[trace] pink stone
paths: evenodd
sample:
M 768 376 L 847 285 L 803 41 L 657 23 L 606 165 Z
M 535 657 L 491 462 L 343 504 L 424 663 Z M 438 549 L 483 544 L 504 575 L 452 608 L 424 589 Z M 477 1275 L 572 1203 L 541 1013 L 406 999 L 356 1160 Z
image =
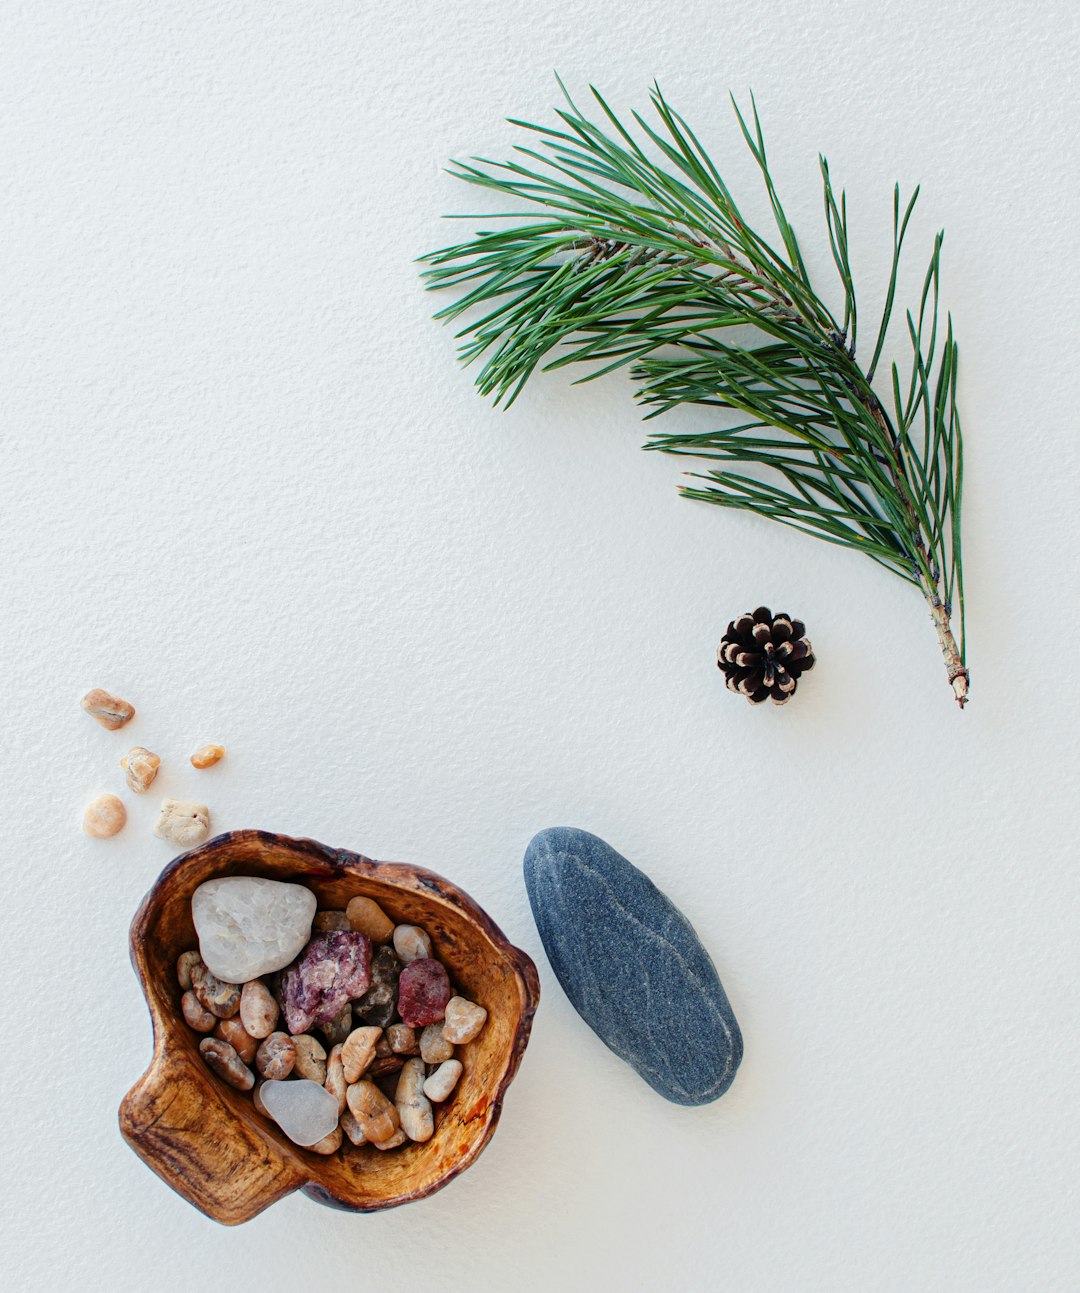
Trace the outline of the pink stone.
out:
M 440 962 L 431 958 L 418 958 L 408 963 L 402 970 L 399 981 L 398 1013 L 405 1024 L 415 1027 L 432 1024 L 443 1018 L 445 1007 L 451 996 L 452 992 L 446 970 Z
M 353 931 L 327 931 L 314 934 L 299 958 L 282 972 L 279 994 L 287 1028 L 293 1035 L 305 1033 L 314 1025 L 328 1025 L 334 1020 L 347 1002 L 362 995 L 370 984 L 371 945 L 366 935 Z

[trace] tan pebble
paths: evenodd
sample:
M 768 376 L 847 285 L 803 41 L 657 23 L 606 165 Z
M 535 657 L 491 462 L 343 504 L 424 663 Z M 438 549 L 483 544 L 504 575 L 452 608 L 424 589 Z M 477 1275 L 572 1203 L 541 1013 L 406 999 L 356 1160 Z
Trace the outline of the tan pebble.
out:
M 379 1027 L 366 1026 L 353 1030 L 346 1039 L 342 1048 L 342 1056 L 345 1078 L 348 1083 L 357 1082 L 374 1057 L 377 1045 L 384 1031 Z
M 201 963 L 201 957 L 199 951 L 189 950 L 180 954 L 177 961 L 177 976 L 180 987 L 186 991 L 192 988 L 191 970 L 194 965 Z
M 254 1038 L 261 1039 L 268 1037 L 273 1031 L 279 1018 L 280 1008 L 273 995 L 262 981 L 257 979 L 245 983 L 242 989 L 239 1010 L 240 1018 L 246 1031 Z
M 145 792 L 157 776 L 161 761 L 159 756 L 145 747 L 137 746 L 131 748 L 127 754 L 120 760 L 121 766 L 124 770 L 129 788 L 136 793 Z
M 488 1018 L 486 1009 L 462 997 L 456 996 L 450 999 L 445 1009 L 443 1024 L 443 1034 L 446 1040 L 454 1044 L 464 1044 L 472 1041 L 478 1036 Z
M 325 1082 L 327 1052 L 316 1038 L 308 1034 L 293 1037 L 296 1050 L 296 1059 L 294 1070 L 296 1077 L 311 1079 L 321 1086 Z
M 348 919 L 353 930 L 363 933 L 374 943 L 384 943 L 390 939 L 394 930 L 394 924 L 375 900 L 362 896 L 357 896 L 350 900 L 346 910 Z
M 332 1047 L 327 1060 L 324 1088 L 337 1100 L 339 1117 L 346 1108 L 347 1090 L 348 1084 L 345 1077 L 342 1056 L 343 1045 L 339 1044 Z
M 428 1076 L 424 1083 L 423 1090 L 428 1099 L 436 1103 L 441 1102 L 448 1098 L 457 1084 L 464 1067 L 460 1061 L 452 1059 L 443 1063 Z
M 116 835 L 126 823 L 126 810 L 121 800 L 113 794 L 102 794 L 93 800 L 85 810 L 83 820 L 83 831 L 89 836 L 96 838 L 108 838 Z
M 218 1020 L 214 1031 L 214 1035 L 232 1046 L 244 1064 L 250 1065 L 255 1057 L 260 1042 L 246 1031 L 239 1017 Z
M 399 1127 L 389 1139 L 381 1142 L 372 1142 L 373 1147 L 381 1151 L 385 1151 L 394 1149 L 405 1143 L 407 1136 L 403 1128 Z
M 351 1110 L 347 1109 L 342 1113 L 339 1125 L 352 1144 L 358 1147 L 367 1143 L 367 1138 Z
M 416 1028 L 403 1024 L 395 1024 L 389 1026 L 386 1031 L 386 1037 L 391 1050 L 394 1054 L 409 1055 L 419 1054 L 419 1040 Z
M 454 1046 L 444 1037 L 443 1022 L 426 1026 L 420 1036 L 420 1055 L 426 1063 L 435 1064 L 441 1063 L 452 1058 L 454 1054 Z
M 317 912 L 312 923 L 313 929 L 323 932 L 348 931 L 352 928 L 344 911 L 336 910 Z
M 421 927 L 410 925 L 397 925 L 393 932 L 393 946 L 400 959 L 405 963 L 421 958 L 430 958 L 432 954 L 432 943 L 428 934 Z
M 405 1063 L 397 1083 L 395 1101 L 401 1127 L 411 1141 L 421 1143 L 430 1139 L 434 1131 L 434 1124 L 431 1103 L 423 1091 L 426 1071 L 424 1061 L 415 1057 Z
M 190 848 L 202 842 L 208 836 L 210 823 L 208 807 L 203 805 L 167 798 L 163 800 L 158 820 L 154 827 L 154 835 L 181 848 Z
M 193 964 L 189 970 L 194 992 L 204 1007 L 219 1018 L 230 1018 L 238 1012 L 240 1005 L 242 986 L 218 979 L 200 960 L 197 964 Z
M 342 1132 L 340 1127 L 336 1127 L 326 1136 L 315 1144 L 306 1147 L 312 1152 L 324 1155 L 334 1154 L 342 1145 Z
M 360 1081 L 349 1086 L 347 1094 L 348 1106 L 368 1140 L 374 1143 L 389 1140 L 399 1127 L 400 1119 L 394 1104 L 370 1081 Z
M 221 1078 L 236 1089 L 244 1091 L 251 1090 L 255 1081 L 254 1075 L 241 1060 L 234 1048 L 228 1042 L 212 1037 L 205 1037 L 198 1046 L 207 1065 Z
M 260 1075 L 269 1080 L 284 1080 L 293 1072 L 297 1057 L 297 1050 L 294 1039 L 286 1033 L 278 1031 L 272 1033 L 262 1041 L 257 1050 L 255 1061 L 256 1068 Z
M 216 1016 L 204 1007 L 193 992 L 189 990 L 184 993 L 181 999 L 181 1009 L 186 1023 L 194 1030 L 201 1033 L 209 1033 L 214 1029 L 218 1021 Z
M 110 730 L 116 730 L 124 726 L 135 715 L 135 709 L 127 702 L 99 688 L 95 688 L 82 697 L 81 707 L 104 727 Z
M 202 747 L 190 756 L 190 761 L 193 767 L 201 770 L 212 766 L 219 762 L 225 753 L 225 747 L 215 744 L 209 744 Z

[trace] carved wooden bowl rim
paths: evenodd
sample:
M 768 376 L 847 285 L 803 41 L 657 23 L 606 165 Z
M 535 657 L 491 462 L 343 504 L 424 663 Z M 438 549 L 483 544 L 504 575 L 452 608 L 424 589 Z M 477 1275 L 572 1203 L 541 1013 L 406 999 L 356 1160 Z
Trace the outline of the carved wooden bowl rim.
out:
M 529 1037 L 540 991 L 536 967 L 527 953 L 512 945 L 488 914 L 465 891 L 434 872 L 405 863 L 379 862 L 348 850 L 331 848 L 316 841 L 256 830 L 223 833 L 169 862 L 141 902 L 130 927 L 129 954 L 151 1015 L 155 1045 L 150 1066 L 123 1099 L 119 1112 L 121 1134 L 137 1154 L 178 1193 L 211 1218 L 228 1225 L 245 1221 L 296 1188 L 323 1204 L 355 1212 L 374 1211 L 419 1199 L 442 1188 L 474 1162 L 495 1131 L 506 1090 L 516 1074 Z M 511 972 L 516 983 L 516 1018 L 498 1068 L 495 1090 L 486 1093 L 482 1110 L 468 1120 L 484 1122 L 456 1161 L 435 1172 L 425 1172 L 421 1156 L 415 1182 L 391 1196 L 372 1198 L 343 1186 L 324 1160 L 293 1145 L 251 1106 L 250 1095 L 231 1091 L 199 1061 L 189 1031 L 174 1003 L 180 989 L 149 962 L 156 926 L 167 903 L 213 876 L 232 873 L 265 874 L 275 878 L 332 882 L 354 876 L 377 888 L 391 886 L 436 913 L 453 910 L 503 962 L 499 973 Z M 199 1087 L 199 1126 L 173 1127 L 168 1113 L 178 1082 L 186 1099 Z M 262 861 L 254 855 L 237 864 L 234 854 L 272 849 Z M 296 865 L 282 865 L 283 853 Z

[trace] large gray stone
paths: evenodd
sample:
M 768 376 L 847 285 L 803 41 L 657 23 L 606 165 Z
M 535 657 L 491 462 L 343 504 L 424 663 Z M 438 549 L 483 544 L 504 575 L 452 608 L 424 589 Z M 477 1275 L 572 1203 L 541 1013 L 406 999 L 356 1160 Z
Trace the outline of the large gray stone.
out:
M 731 1084 L 743 1054 L 742 1036 L 714 966 L 687 919 L 645 875 L 597 836 L 575 828 L 553 828 L 541 832 L 529 843 L 524 860 L 525 881 L 534 917 L 552 968 L 575 1009 L 610 1049 L 627 1062 L 662 1096 L 681 1105 L 699 1105 L 718 1099 Z

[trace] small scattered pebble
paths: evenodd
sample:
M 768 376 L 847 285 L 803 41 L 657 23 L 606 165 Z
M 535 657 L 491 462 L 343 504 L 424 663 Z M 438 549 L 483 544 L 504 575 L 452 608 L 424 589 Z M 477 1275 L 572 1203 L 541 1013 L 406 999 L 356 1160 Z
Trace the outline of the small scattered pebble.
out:
M 255 1060 L 256 1069 L 261 1076 L 269 1080 L 283 1080 L 289 1077 L 295 1066 L 297 1055 L 297 1048 L 294 1039 L 286 1033 L 278 1031 L 267 1036 L 258 1047 Z
M 376 1046 L 382 1035 L 382 1028 L 372 1026 L 362 1026 L 351 1033 L 343 1044 L 342 1057 L 346 1081 L 351 1084 L 357 1082 L 375 1056 Z
M 385 1035 L 391 1051 L 396 1054 L 409 1055 L 419 1054 L 419 1041 L 416 1029 L 406 1024 L 395 1024 L 388 1027 Z
M 364 934 L 375 944 L 383 943 L 390 939 L 394 931 L 394 924 L 379 905 L 372 899 L 362 896 L 358 896 L 349 901 L 346 911 L 347 919 L 353 929 Z
M 244 1064 L 249 1065 L 254 1061 L 259 1044 L 258 1040 L 247 1033 L 239 1017 L 234 1017 L 229 1019 L 221 1019 L 217 1021 L 214 1031 L 214 1036 L 230 1044 Z
M 116 835 L 125 826 L 127 815 L 123 802 L 116 796 L 111 794 L 102 794 L 93 800 L 86 808 L 83 819 L 83 831 L 89 836 L 96 838 L 108 838 Z
M 312 924 L 312 928 L 318 931 L 341 931 L 353 929 L 344 911 L 335 910 L 317 911 Z
M 194 1030 L 201 1033 L 211 1033 L 218 1022 L 218 1018 L 204 1007 L 193 991 L 189 990 L 183 993 L 181 1000 L 181 1009 L 186 1023 Z
M 432 943 L 428 934 L 421 927 L 410 925 L 398 925 L 393 932 L 393 943 L 394 949 L 401 961 L 406 964 L 419 958 L 430 958 L 432 954 Z
M 220 980 L 201 960 L 190 967 L 190 976 L 193 990 L 204 1007 L 219 1018 L 230 1018 L 239 1011 L 242 989 L 240 985 Z
M 249 1068 L 241 1060 L 233 1046 L 223 1040 L 213 1037 L 204 1037 L 198 1046 L 205 1061 L 214 1072 L 231 1086 L 238 1090 L 244 1091 L 251 1090 L 254 1085 L 255 1079 Z
M 257 1039 L 264 1039 L 273 1032 L 279 1018 L 280 1008 L 273 995 L 261 980 L 255 979 L 244 984 L 241 993 L 239 1012 L 243 1026 L 251 1036 Z
M 293 1037 L 296 1051 L 295 1073 L 301 1078 L 306 1078 L 322 1086 L 326 1078 L 326 1068 L 327 1052 L 315 1037 L 306 1034 Z
M 336 1131 L 339 1116 L 335 1099 L 322 1085 L 306 1079 L 285 1082 L 272 1081 L 265 1084 L 260 1091 L 262 1102 L 268 1113 L 289 1139 L 304 1147 L 313 1147 Z
M 192 985 L 190 971 L 195 964 L 201 962 L 200 954 L 196 951 L 186 951 L 180 954 L 177 963 L 177 976 L 180 987 L 185 991 L 191 989 Z
M 447 972 L 442 963 L 428 956 L 409 961 L 402 970 L 398 986 L 398 1012 L 403 1022 L 413 1026 L 425 1026 L 441 1020 L 452 993 Z
M 345 1075 L 342 1057 L 343 1044 L 338 1044 L 332 1047 L 327 1059 L 324 1087 L 333 1095 L 338 1104 L 339 1115 L 347 1108 L 347 1089 L 348 1085 Z
M 431 1103 L 423 1090 L 426 1071 L 423 1060 L 417 1058 L 406 1060 L 396 1086 L 395 1105 L 399 1116 L 401 1128 L 413 1142 L 426 1142 L 434 1133 L 434 1123 Z
M 209 833 L 209 809 L 203 805 L 166 798 L 163 802 L 158 820 L 154 827 L 154 834 L 159 838 L 182 848 L 190 848 L 202 842 Z
M 217 744 L 209 744 L 202 747 L 190 756 L 190 761 L 193 767 L 201 770 L 212 766 L 219 762 L 225 754 L 225 748 Z
M 460 996 L 454 996 L 446 1003 L 443 1027 L 443 1034 L 446 1040 L 454 1044 L 465 1044 L 475 1039 L 482 1030 L 487 1018 L 486 1009 Z
M 110 730 L 116 730 L 123 727 L 135 714 L 135 708 L 127 702 L 111 695 L 102 689 L 96 688 L 89 692 L 82 698 L 81 707 L 102 726 Z
M 161 761 L 159 756 L 143 746 L 135 746 L 120 760 L 129 788 L 136 793 L 142 793 L 146 791 L 157 776 Z
M 394 1104 L 371 1082 L 365 1080 L 350 1085 L 347 1095 L 348 1106 L 367 1139 L 376 1144 L 388 1141 L 399 1128 L 400 1119 Z
M 463 1064 L 454 1058 L 441 1063 L 426 1079 L 423 1086 L 424 1093 L 431 1102 L 439 1103 L 446 1100 L 455 1088 L 463 1070 Z
M 454 1057 L 454 1045 L 445 1039 L 443 1021 L 425 1027 L 420 1037 L 420 1056 L 427 1064 L 439 1064 Z

